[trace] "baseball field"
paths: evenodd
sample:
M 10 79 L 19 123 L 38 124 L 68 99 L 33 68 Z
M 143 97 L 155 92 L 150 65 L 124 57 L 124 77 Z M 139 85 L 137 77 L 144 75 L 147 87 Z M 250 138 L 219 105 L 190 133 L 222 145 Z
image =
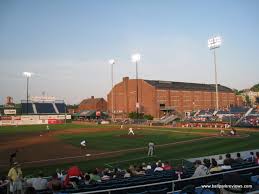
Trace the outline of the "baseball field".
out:
M 160 159 L 164 161 L 167 160 L 171 162 L 173 166 L 181 163 L 183 159 L 202 156 L 255 149 L 259 149 L 259 129 L 237 129 L 238 135 L 234 137 L 228 136 L 219 136 L 219 129 L 173 128 L 133 126 L 135 135 L 128 135 L 128 128 L 131 126 L 124 126 L 123 130 L 118 125 L 76 124 L 51 125 L 49 133 L 46 129 L 46 125 L 7 127 L 0 127 L 0 173 L 6 173 L 9 168 L 9 156 L 18 149 L 17 159 L 21 164 L 24 174 L 27 175 L 34 174 L 41 170 L 48 176 L 58 168 L 65 169 L 74 164 L 86 171 L 92 170 L 97 167 L 125 167 L 131 164 L 138 164 L 142 162 L 147 162 L 156 161 Z M 152 157 L 147 157 L 147 146 L 150 141 L 155 142 L 155 155 Z M 86 149 L 82 149 L 80 145 L 81 140 L 86 140 Z

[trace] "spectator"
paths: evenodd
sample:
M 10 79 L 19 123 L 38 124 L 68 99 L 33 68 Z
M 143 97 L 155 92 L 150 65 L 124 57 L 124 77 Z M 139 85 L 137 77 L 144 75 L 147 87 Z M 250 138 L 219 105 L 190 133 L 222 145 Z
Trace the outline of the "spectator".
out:
M 97 182 L 101 182 L 101 179 L 99 175 L 98 176 L 98 171 L 95 169 L 90 175 L 90 183 Z
M 152 168 L 150 164 L 149 163 L 146 167 L 145 173 L 148 174 L 152 174 L 153 172 Z
M 17 163 L 19 162 L 15 162 L 14 161 L 13 166 L 9 171 L 8 174 L 8 178 L 10 181 L 10 192 L 17 193 L 19 194 L 22 193 L 22 171 L 19 164 Z
M 168 161 L 165 161 L 163 169 L 166 170 L 172 170 L 172 166 L 170 165 Z
M 32 186 L 36 191 L 38 190 L 42 190 L 47 189 L 47 183 L 48 183 L 47 179 L 42 178 L 43 176 L 43 175 L 42 171 L 39 171 L 38 176 L 37 178 L 33 178 L 29 179 L 25 182 L 28 182 L 26 183 Z
M 255 162 L 255 159 L 254 152 L 250 152 L 250 154 L 246 159 L 245 157 L 245 161 L 250 162 Z
M 62 170 L 56 169 L 56 172 L 58 176 L 58 180 L 59 179 L 62 181 L 64 181 L 65 175 L 64 174 L 64 170 Z
M 162 163 L 160 161 L 157 166 L 154 170 L 154 172 L 161 171 L 165 170 L 162 168 Z
M 132 177 L 132 173 L 130 169 L 127 169 L 126 173 L 124 174 L 124 178 L 127 178 Z
M 205 158 L 203 161 L 204 166 L 205 166 L 209 169 L 211 165 L 210 160 Z
M 9 183 L 9 181 L 5 178 L 7 177 L 3 176 L 0 178 L 0 193 L 7 193 L 7 186 Z
M 137 167 L 136 170 L 136 175 L 145 175 L 145 171 L 142 166 L 143 165 L 141 165 Z
M 256 152 L 256 159 L 255 160 L 257 165 L 259 165 L 259 152 Z
M 222 156 L 220 155 L 218 160 L 217 161 L 218 166 L 219 165 L 223 165 L 223 163 L 224 161 Z
M 226 160 L 227 160 L 230 165 L 233 165 L 231 164 L 235 163 L 235 161 L 232 157 L 231 159 L 231 155 L 232 154 L 228 153 L 227 152 L 226 157 L 223 163 L 223 165 Z
M 230 160 L 224 160 L 224 162 L 222 166 L 221 165 L 222 170 L 230 170 L 231 169 L 231 165 Z
M 62 189 L 62 186 L 60 182 L 61 181 L 54 180 L 52 183 L 52 190 L 53 194 L 59 194 L 63 193 L 59 191 Z
M 80 169 L 76 166 L 73 166 L 69 168 L 67 172 L 67 174 L 64 181 L 64 184 L 66 187 L 70 185 L 70 182 L 77 182 L 81 179 L 83 178 L 83 174 Z
M 175 174 L 177 175 L 178 179 L 178 180 L 182 179 L 184 175 L 184 171 L 182 166 L 180 165 L 179 164 L 176 168 Z
M 87 185 L 91 184 L 90 183 L 90 176 L 87 172 L 84 177 L 84 183 Z
M 51 190 L 52 188 L 53 181 L 54 182 L 58 182 L 59 181 L 61 185 L 61 189 L 62 188 L 64 187 L 62 182 L 59 178 L 58 174 L 56 173 L 55 172 L 52 176 L 52 178 L 47 184 L 47 188 Z
M 103 176 L 101 178 L 102 181 L 105 181 L 110 180 L 111 177 L 110 177 L 108 169 L 105 169 L 103 172 Z
M 244 163 L 244 161 L 241 157 L 241 154 L 239 153 L 237 153 L 237 158 L 235 159 L 235 163 L 240 164 Z
M 194 165 L 196 169 L 192 177 L 195 177 L 204 176 L 208 174 L 209 174 L 208 169 L 206 166 L 202 165 L 201 161 L 200 160 L 196 160 L 194 164 Z
M 212 157 L 211 162 L 210 173 L 214 173 L 222 171 L 222 169 L 219 165 L 218 167 L 217 161 L 213 158 Z

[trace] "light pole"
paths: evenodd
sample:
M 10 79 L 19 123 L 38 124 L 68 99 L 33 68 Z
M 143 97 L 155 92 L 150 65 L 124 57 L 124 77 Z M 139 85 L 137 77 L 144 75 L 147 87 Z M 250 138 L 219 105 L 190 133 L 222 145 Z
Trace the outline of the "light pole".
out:
M 27 114 L 28 116 L 28 99 L 29 95 L 28 91 L 29 85 L 29 79 L 32 75 L 32 73 L 30 72 L 23 72 L 23 75 L 26 77 L 27 81 L 27 105 L 26 103 Z
M 111 95 L 111 110 L 112 122 L 114 119 L 114 96 L 113 85 L 114 87 L 113 80 L 113 65 L 115 64 L 115 60 L 113 59 L 111 59 L 110 58 L 109 63 L 111 66 L 111 82 L 112 86 Z
M 216 48 L 219 48 L 220 47 L 222 42 L 221 37 L 217 36 L 218 37 L 214 37 L 208 40 L 208 45 L 209 49 L 215 51 L 213 52 L 214 54 L 214 64 L 215 70 L 214 68 L 215 72 L 215 80 L 216 96 L 216 108 L 217 112 L 219 109 L 218 94 L 218 86 L 217 73 L 216 58 Z
M 136 67 L 136 103 L 137 117 L 137 121 L 139 117 L 139 108 L 140 108 L 138 96 L 138 62 L 139 62 L 141 57 L 140 54 L 136 53 L 137 54 L 133 54 L 131 58 L 133 63 L 135 63 Z

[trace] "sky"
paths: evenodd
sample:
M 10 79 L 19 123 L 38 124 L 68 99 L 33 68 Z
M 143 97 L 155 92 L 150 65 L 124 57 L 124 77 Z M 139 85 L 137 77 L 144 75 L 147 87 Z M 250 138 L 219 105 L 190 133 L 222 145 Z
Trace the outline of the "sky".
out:
M 248 88 L 259 82 L 259 1 L 254 0 L 124 0 L 4 0 L 0 0 L 0 104 L 4 103 L 6 96 L 12 96 L 17 103 L 26 98 L 26 79 L 21 73 L 25 71 L 34 72 L 29 82 L 29 96 L 40 96 L 44 93 L 49 96 L 54 96 L 58 99 L 63 99 L 69 104 L 80 103 L 80 101 L 91 96 L 107 98 L 107 95 L 111 88 L 111 67 L 107 61 L 113 57 L 116 61 L 114 68 L 114 82 L 119 83 L 124 76 L 135 77 L 135 66 L 131 61 L 131 55 L 135 53 L 141 53 L 141 60 L 139 64 L 139 78 L 146 79 L 202 83 L 215 83 L 214 75 L 213 52 L 208 49 L 207 40 L 211 37 L 220 35 L 223 40 L 221 47 L 216 50 L 218 77 L 219 83 L 228 87 L 240 89 Z

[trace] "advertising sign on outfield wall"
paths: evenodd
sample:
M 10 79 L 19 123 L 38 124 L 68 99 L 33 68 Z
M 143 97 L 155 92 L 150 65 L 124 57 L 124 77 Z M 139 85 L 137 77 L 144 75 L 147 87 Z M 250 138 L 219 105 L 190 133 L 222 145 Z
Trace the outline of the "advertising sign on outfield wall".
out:
M 21 120 L 25 121 L 30 120 L 39 120 L 39 115 L 22 115 L 21 118 Z
M 63 120 L 55 119 L 48 119 L 48 124 L 62 124 L 65 122 Z
M 12 115 L 16 114 L 16 109 L 4 109 L 4 114 L 7 115 Z
M 0 126 L 12 125 L 16 126 L 17 125 L 29 125 L 48 124 L 63 124 L 65 121 L 65 115 L 23 115 L 19 116 L 4 116 L 0 117 Z M 66 115 L 66 119 L 68 120 L 71 119 L 71 115 Z

